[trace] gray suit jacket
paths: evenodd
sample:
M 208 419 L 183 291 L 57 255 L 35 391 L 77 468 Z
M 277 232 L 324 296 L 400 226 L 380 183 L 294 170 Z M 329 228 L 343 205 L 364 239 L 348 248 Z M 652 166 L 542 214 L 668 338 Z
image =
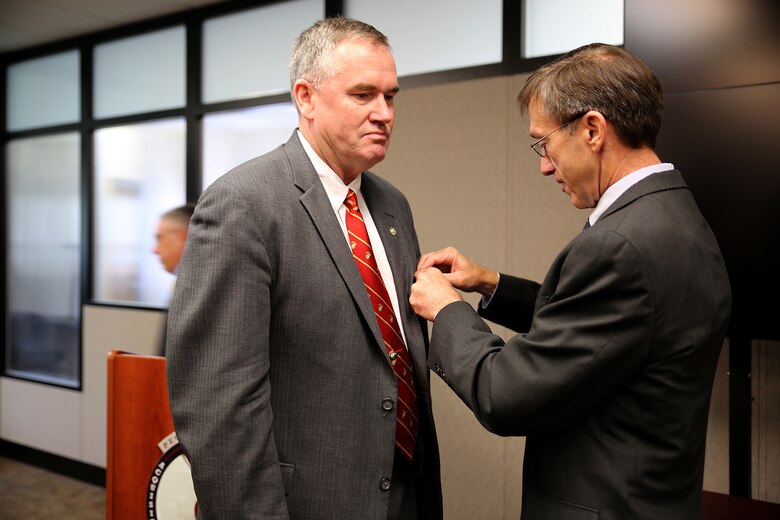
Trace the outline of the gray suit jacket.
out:
M 175 430 L 191 461 L 193 478 L 202 516 L 211 519 L 385 519 L 390 495 L 380 484 L 393 473 L 395 412 L 383 410 L 384 399 L 397 399 L 396 382 L 364 284 L 325 191 L 295 133 L 286 144 L 227 173 L 202 194 L 193 217 L 168 319 L 168 383 Z M 405 333 L 413 364 L 421 416 L 414 469 L 423 518 L 442 518 L 438 452 L 431 408 L 427 356 L 427 329 L 406 304 L 419 253 L 410 207 L 401 193 L 382 179 L 366 171 L 361 190 L 378 229 L 394 275 Z
M 712 383 L 730 311 L 730 287 L 719 247 L 678 171 L 654 174 L 628 189 L 593 226 L 580 234 L 557 256 L 542 285 L 504 275 L 488 308 L 481 311 L 485 317 L 522 333 L 503 343 L 465 302 L 454 303 L 440 311 L 433 328 L 429 363 L 473 411 L 484 427 L 500 435 L 527 435 L 523 483 L 523 519 L 694 519 L 699 517 L 707 420 Z

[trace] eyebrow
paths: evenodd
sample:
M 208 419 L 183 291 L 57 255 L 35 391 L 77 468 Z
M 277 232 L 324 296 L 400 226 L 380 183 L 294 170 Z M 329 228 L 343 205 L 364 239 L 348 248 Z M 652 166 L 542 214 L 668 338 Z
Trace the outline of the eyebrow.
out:
M 369 84 L 361 83 L 354 86 L 353 88 L 357 90 L 367 91 L 371 91 L 378 90 L 376 86 Z M 387 92 L 397 93 L 401 90 L 399 86 L 394 87 Z

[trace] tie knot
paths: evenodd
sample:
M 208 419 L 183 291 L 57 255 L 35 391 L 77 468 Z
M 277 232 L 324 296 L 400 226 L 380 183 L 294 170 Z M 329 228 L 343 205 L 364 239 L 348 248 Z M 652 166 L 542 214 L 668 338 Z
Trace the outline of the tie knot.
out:
M 352 189 L 348 189 L 348 194 L 344 202 L 347 207 L 351 209 L 355 209 L 358 207 L 356 194 Z

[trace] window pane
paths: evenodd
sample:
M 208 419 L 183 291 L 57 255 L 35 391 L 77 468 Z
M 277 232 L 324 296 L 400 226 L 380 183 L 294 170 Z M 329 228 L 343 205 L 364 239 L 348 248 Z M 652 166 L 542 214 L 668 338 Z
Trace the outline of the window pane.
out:
M 324 0 L 296 0 L 262 7 L 212 19 L 205 22 L 203 28 L 203 101 L 207 103 L 289 92 L 289 53 L 294 39 L 307 27 L 324 16 Z
M 79 73 L 79 54 L 76 50 L 14 64 L 7 68 L 7 129 L 11 131 L 78 122 L 80 116 Z
M 102 302 L 125 302 L 161 306 L 168 305 L 174 277 L 166 272 L 153 251 L 155 245 L 154 238 L 159 217 L 165 212 L 185 203 L 185 122 L 178 118 L 148 123 L 108 128 L 95 131 L 95 154 L 94 279 L 94 300 Z
M 482 0 L 478 3 L 468 0 L 431 0 L 424 2 L 413 0 L 398 0 L 394 2 L 369 2 L 361 0 L 344 0 L 345 15 L 372 24 L 389 38 L 396 61 L 399 76 L 502 62 L 502 0 Z
M 272 150 L 284 143 L 289 139 L 298 122 L 297 112 L 292 103 L 284 103 L 205 115 L 203 122 L 203 185 L 204 189 L 220 176 L 239 164 Z
M 77 133 L 14 140 L 7 144 L 8 205 L 9 209 L 8 266 L 9 346 L 6 352 L 6 370 L 8 374 L 78 387 L 80 360 L 79 324 L 80 308 L 80 163 L 80 141 Z
M 530 58 L 564 53 L 588 43 L 597 42 L 618 45 L 622 45 L 624 40 L 624 0 L 592 0 L 588 2 L 573 2 L 569 0 L 524 0 L 523 33 L 523 57 Z M 552 20 L 554 29 L 550 30 Z
M 94 95 L 94 116 L 101 118 L 182 107 L 185 102 L 185 30 L 182 26 L 163 30 L 99 45 L 95 47 L 94 64 L 95 72 Z

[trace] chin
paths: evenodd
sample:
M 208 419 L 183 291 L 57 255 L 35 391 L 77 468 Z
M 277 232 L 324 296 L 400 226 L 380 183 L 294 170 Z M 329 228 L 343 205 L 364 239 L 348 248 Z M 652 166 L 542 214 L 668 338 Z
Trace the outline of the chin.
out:
M 381 152 L 369 153 L 365 156 L 365 161 L 369 166 L 365 169 L 367 169 L 382 161 L 386 158 L 386 150 L 382 150 Z

